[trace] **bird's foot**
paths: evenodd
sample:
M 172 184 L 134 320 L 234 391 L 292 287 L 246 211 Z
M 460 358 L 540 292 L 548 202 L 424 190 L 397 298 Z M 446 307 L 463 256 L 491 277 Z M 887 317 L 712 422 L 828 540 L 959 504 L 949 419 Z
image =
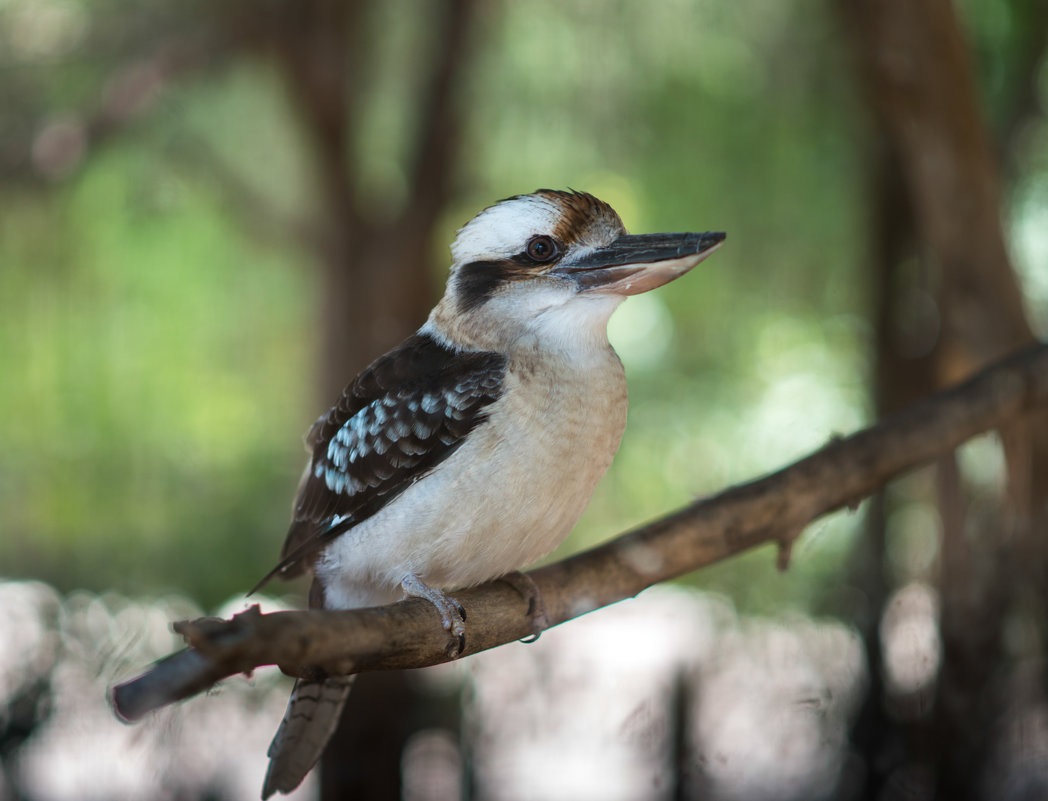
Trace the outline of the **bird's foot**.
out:
M 502 577 L 501 580 L 508 584 L 522 596 L 528 603 L 527 615 L 531 618 L 532 626 L 532 636 L 521 642 L 531 643 L 536 641 L 544 630 L 550 627 L 550 622 L 542 596 L 533 579 L 528 575 L 517 570 Z
M 465 648 L 466 614 L 465 610 L 458 601 L 439 590 L 426 584 L 416 574 L 409 574 L 401 581 L 401 588 L 409 596 L 420 597 L 430 602 L 437 610 L 441 617 L 443 627 L 454 637 L 454 642 L 448 651 L 457 654 L 461 654 Z

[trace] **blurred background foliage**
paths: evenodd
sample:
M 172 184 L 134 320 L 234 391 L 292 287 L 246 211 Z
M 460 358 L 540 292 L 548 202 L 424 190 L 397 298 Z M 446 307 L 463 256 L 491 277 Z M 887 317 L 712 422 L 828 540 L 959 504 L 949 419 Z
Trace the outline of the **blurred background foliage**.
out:
M 0 350 L 5 378 L 1 392 L 0 562 L 6 575 L 42 577 L 58 586 L 154 593 L 177 589 L 210 606 L 251 585 L 274 561 L 302 460 L 301 433 L 332 399 L 318 394 L 321 286 L 309 252 L 262 215 L 309 214 L 317 201 L 308 168 L 308 143 L 271 62 L 252 51 L 215 54 L 177 80 L 155 77 L 120 120 L 98 123 L 121 84 L 150 82 L 151 54 L 214 23 L 219 10 L 200 4 L 4 0 L 0 6 L 3 184 L 0 188 Z M 613 203 L 632 231 L 726 229 L 730 245 L 693 277 L 651 297 L 633 298 L 615 318 L 612 333 L 632 378 L 630 432 L 609 478 L 567 548 L 578 548 L 726 484 L 769 470 L 868 419 L 865 355 L 869 340 L 862 255 L 862 188 L 854 105 L 833 22 L 821 4 L 670 2 L 651 5 L 534 2 L 483 7 L 465 94 L 457 100 L 464 140 L 453 196 L 429 244 L 437 270 L 431 302 L 446 275 L 447 247 L 459 225 L 495 199 L 543 186 L 583 188 Z M 370 215 L 389 216 L 405 203 L 404 133 L 413 124 L 414 53 L 428 45 L 429 4 L 400 0 L 367 9 L 380 46 L 361 83 L 359 202 Z M 698 577 L 758 606 L 808 605 L 818 586 L 806 580 L 838 569 L 855 517 L 835 521 L 806 542 L 789 581 L 776 576 L 765 553 Z
M 728 245 L 687 279 L 624 304 L 610 327 L 630 379 L 631 413 L 623 448 L 581 523 L 559 553 L 582 548 L 705 494 L 772 470 L 877 416 L 882 336 L 918 367 L 940 343 L 942 310 L 928 280 L 945 269 L 919 249 L 895 260 L 887 296 L 877 266 L 884 248 L 878 182 L 884 149 L 841 17 L 848 4 L 803 0 L 663 0 L 657 3 L 476 0 L 294 3 L 185 0 L 0 0 L 0 575 L 41 579 L 57 588 L 156 596 L 179 592 L 209 610 L 253 585 L 277 558 L 303 457 L 302 434 L 356 370 L 420 324 L 443 284 L 454 232 L 479 209 L 502 197 L 546 187 L 587 190 L 612 203 L 632 231 L 725 230 Z M 743 612 L 837 614 L 869 636 L 893 587 L 936 580 L 943 537 L 933 477 L 924 472 L 896 486 L 884 509 L 883 553 L 867 551 L 865 511 L 833 515 L 806 532 L 785 575 L 766 549 L 706 570 L 686 581 L 728 595 Z M 1002 174 L 1001 219 L 1029 324 L 1042 339 L 1048 331 L 1048 134 L 1041 111 L 1048 91 L 1048 12 L 1042 0 L 963 0 L 955 5 L 972 55 L 979 98 Z M 1005 463 L 994 435 L 965 446 L 958 456 L 975 508 L 1001 488 Z M 888 590 L 869 591 L 862 574 L 883 563 Z M 901 394 L 926 391 L 900 374 Z M 883 302 L 893 311 L 883 330 Z

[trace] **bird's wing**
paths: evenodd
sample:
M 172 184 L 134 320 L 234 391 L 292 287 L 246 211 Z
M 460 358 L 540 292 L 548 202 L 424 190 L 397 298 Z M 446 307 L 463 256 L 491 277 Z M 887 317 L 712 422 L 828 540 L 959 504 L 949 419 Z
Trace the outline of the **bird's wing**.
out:
M 275 575 L 287 577 L 301 573 L 321 550 L 336 537 L 371 516 L 452 454 L 469 432 L 487 418 L 487 407 L 500 397 L 507 359 L 499 354 L 487 352 L 461 352 L 448 348 L 426 334 L 417 334 L 364 370 L 347 388 L 338 403 L 315 423 L 306 438 L 313 455 L 298 491 L 291 524 L 279 564 L 254 589 L 258 588 Z

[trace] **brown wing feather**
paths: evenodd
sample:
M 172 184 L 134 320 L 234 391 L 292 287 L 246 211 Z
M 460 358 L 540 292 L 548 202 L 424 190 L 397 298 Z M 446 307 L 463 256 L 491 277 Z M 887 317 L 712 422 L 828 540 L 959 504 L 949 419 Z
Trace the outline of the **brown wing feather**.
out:
M 292 520 L 279 565 L 259 583 L 258 588 L 276 574 L 287 577 L 301 573 L 330 541 L 372 515 L 451 455 L 473 429 L 487 418 L 486 408 L 500 396 L 507 360 L 498 354 L 486 352 L 460 352 L 446 347 L 428 335 L 417 334 L 369 366 L 348 386 L 338 403 L 315 423 L 306 438 L 313 455 L 299 489 Z

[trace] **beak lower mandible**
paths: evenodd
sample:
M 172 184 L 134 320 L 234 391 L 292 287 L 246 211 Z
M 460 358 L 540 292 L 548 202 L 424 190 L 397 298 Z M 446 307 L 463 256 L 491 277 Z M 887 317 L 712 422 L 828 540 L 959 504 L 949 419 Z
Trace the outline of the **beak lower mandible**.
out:
M 639 294 L 663 285 L 686 273 L 713 252 L 724 240 L 726 235 L 721 232 L 669 233 L 621 236 L 608 245 L 595 249 L 570 264 L 561 264 L 550 272 L 573 280 L 580 290 L 627 295 Z

